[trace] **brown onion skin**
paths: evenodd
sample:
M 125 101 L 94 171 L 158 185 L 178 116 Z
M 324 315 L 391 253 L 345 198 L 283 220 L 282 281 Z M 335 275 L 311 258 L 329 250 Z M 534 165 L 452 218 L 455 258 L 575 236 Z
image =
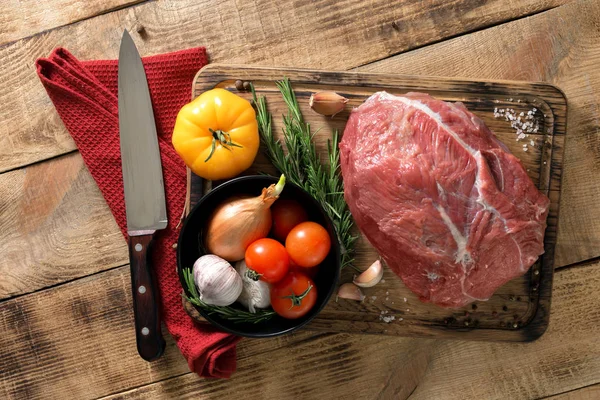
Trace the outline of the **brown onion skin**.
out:
M 263 190 L 263 195 L 256 197 L 236 197 L 228 199 L 216 208 L 210 218 L 206 233 L 205 244 L 209 253 L 214 254 L 228 261 L 232 262 L 244 259 L 246 249 L 251 243 L 268 235 L 271 229 L 272 221 L 270 207 L 277 197 L 268 197 Z

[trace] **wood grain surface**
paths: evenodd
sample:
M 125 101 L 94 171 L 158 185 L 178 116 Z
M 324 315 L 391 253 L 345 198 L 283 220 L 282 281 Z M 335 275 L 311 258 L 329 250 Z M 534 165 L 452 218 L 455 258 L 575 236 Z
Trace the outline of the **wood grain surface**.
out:
M 127 267 L 123 267 L 55 288 L 0 303 L 0 328 L 4 334 L 0 338 L 0 387 L 3 398 L 54 398 L 65 392 L 81 399 L 101 397 L 134 399 L 141 398 L 224 398 L 237 393 L 256 399 L 293 398 L 302 393 L 305 398 L 406 398 L 411 391 L 414 399 L 493 399 L 497 398 L 524 399 L 544 397 L 600 382 L 600 341 L 597 336 L 597 328 L 600 323 L 600 297 L 596 294 L 600 279 L 600 262 L 556 271 L 552 315 L 547 333 L 535 342 L 524 344 L 493 343 L 388 337 L 375 335 L 359 335 L 301 332 L 273 339 L 243 340 L 238 348 L 238 372 L 229 380 L 203 380 L 188 372 L 186 363 L 168 337 L 165 356 L 155 363 L 145 363 L 136 353 Z M 69 327 L 70 334 L 65 335 L 65 326 Z
M 564 3 L 569 0 L 523 0 L 511 3 L 501 0 L 405 0 L 400 7 L 389 7 L 389 0 L 373 0 L 366 8 L 361 0 L 321 0 L 314 2 L 283 2 L 263 0 L 240 1 L 188 0 L 164 0 L 147 2 L 59 28 L 0 47 L 0 83 L 0 99 L 3 105 L 0 111 L 0 172 L 56 156 L 75 149 L 75 145 L 62 124 L 35 73 L 34 60 L 46 56 L 57 46 L 65 47 L 82 59 L 99 59 L 116 58 L 123 28 L 131 31 L 141 54 L 146 55 L 172 51 L 195 46 L 206 46 L 212 62 L 278 65 L 328 69 L 348 69 L 456 35 L 541 11 Z M 58 6 L 69 0 L 52 0 Z
M 282 117 L 289 111 L 275 83 L 285 78 L 291 81 L 304 118 L 315 133 L 314 142 L 322 157 L 327 154 L 327 142 L 333 130 L 343 131 L 350 110 L 359 105 L 374 92 L 381 91 L 397 94 L 413 91 L 426 93 L 445 101 L 461 101 L 493 130 L 497 136 L 522 162 L 534 184 L 552 200 L 544 240 L 545 253 L 529 272 L 503 286 L 487 302 L 477 302 L 455 310 L 451 310 L 423 303 L 390 271 L 386 270 L 383 282 L 372 288 L 364 289 L 367 300 L 360 303 L 344 300 L 330 301 L 326 308 L 309 324 L 308 328 L 330 332 L 367 333 L 437 337 L 452 337 L 464 339 L 528 341 L 536 339 L 544 332 L 548 324 L 553 272 L 553 264 L 565 138 L 567 104 L 562 92 L 553 86 L 512 81 L 495 82 L 465 81 L 455 79 L 355 72 L 332 72 L 286 68 L 252 67 L 212 64 L 205 67 L 197 74 L 192 92 L 193 98 L 215 87 L 225 88 L 249 99 L 250 93 L 237 91 L 234 84 L 238 80 L 253 82 L 258 96 L 264 96 L 273 119 L 273 133 L 279 140 L 283 140 Z M 346 109 L 333 118 L 321 116 L 308 107 L 310 94 L 324 90 L 332 90 L 349 99 Z M 508 119 L 495 117 L 495 109 L 510 109 L 524 115 L 535 111 L 535 120 L 540 128 L 538 132 L 520 140 Z M 365 238 L 357 242 L 356 267 L 365 269 L 380 256 Z M 272 166 L 261 157 L 245 174 L 268 172 L 276 174 Z M 188 192 L 188 201 L 192 207 L 203 188 L 192 175 Z M 353 274 L 352 270 L 344 270 L 341 282 L 351 282 Z
M 157 363 L 144 363 L 135 350 L 127 248 L 101 196 L 77 154 L 70 154 L 23 169 L 19 167 L 74 151 L 75 147 L 34 74 L 33 61 L 61 44 L 83 59 L 116 57 L 123 27 L 131 30 L 142 54 L 146 55 L 206 44 L 213 61 L 335 69 L 358 68 L 371 71 L 493 79 L 543 80 L 560 86 L 569 98 L 569 129 L 556 262 L 561 266 L 600 256 L 600 236 L 597 168 L 600 155 L 598 46 L 600 4 L 594 0 L 564 1 L 407 0 L 392 7 L 385 1 L 360 2 L 355 0 L 305 2 L 164 0 L 143 3 L 45 32 L 41 30 L 66 24 L 65 13 L 47 13 L 53 20 L 36 32 L 13 35 L 30 36 L 0 47 L 0 103 L 0 171 L 11 171 L 0 175 L 0 281 L 0 363 L 0 398 L 219 398 L 248 393 L 258 398 L 290 398 L 306 387 L 306 398 L 406 398 L 412 392 L 414 398 L 529 399 L 547 397 L 586 399 L 598 397 L 600 346 L 598 338 L 600 262 L 591 262 L 556 271 L 549 331 L 538 341 L 527 344 L 505 344 L 307 332 L 265 341 L 243 340 L 238 348 L 239 370 L 231 380 L 203 380 L 192 374 L 168 334 L 166 354 Z M 32 2 L 0 1 L 1 14 L 19 18 L 19 5 Z M 65 4 L 66 0 L 40 2 L 39 9 Z M 106 12 L 116 3 L 103 0 Z M 0 36 L 9 31 L 3 18 Z M 24 22 L 23 30 L 34 27 Z
M 596 384 L 598 385 L 593 385 L 579 389 L 572 390 L 565 393 L 550 397 L 548 399 L 555 400 L 596 400 L 600 398 L 600 385 Z
M 568 98 L 568 137 L 565 152 L 561 216 L 558 228 L 556 265 L 567 265 L 600 256 L 600 218 L 589 217 L 600 214 L 600 180 L 598 176 L 600 165 L 600 136 L 598 132 L 600 109 L 600 77 L 596 67 L 600 61 L 600 30 L 598 24 L 600 17 L 600 1 L 589 0 L 576 2 L 532 17 L 515 21 L 386 59 L 358 69 L 362 71 L 389 73 L 412 73 L 478 79 L 512 79 L 549 82 L 561 88 Z
M 54 0 L 48 1 L 26 0 L 2 0 L 2 11 L 0 15 L 0 46 L 38 33 L 46 30 L 69 24 L 141 2 L 146 0 L 112 0 L 96 1 L 74 0 Z
M 117 225 L 101 194 L 78 153 L 70 154 L 0 175 L 0 299 L 31 292 L 40 289 L 125 264 L 129 262 L 127 246 Z

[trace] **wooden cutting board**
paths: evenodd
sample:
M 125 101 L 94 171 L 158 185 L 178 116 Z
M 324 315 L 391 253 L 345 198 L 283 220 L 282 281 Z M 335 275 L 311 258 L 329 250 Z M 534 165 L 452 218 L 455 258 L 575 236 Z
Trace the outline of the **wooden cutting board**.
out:
M 550 198 L 551 202 L 545 239 L 545 253 L 524 276 L 515 279 L 500 288 L 488 301 L 478 302 L 460 309 L 447 309 L 421 302 L 402 282 L 395 274 L 386 268 L 381 284 L 363 290 L 367 298 L 361 302 L 332 298 L 324 310 L 305 328 L 322 331 L 412 336 L 447 337 L 476 340 L 531 341 L 542 335 L 548 324 L 552 290 L 554 250 L 556 241 L 562 167 L 566 127 L 567 102 L 564 94 L 556 87 L 543 83 L 471 81 L 434 77 L 405 76 L 349 72 L 337 72 L 279 68 L 232 66 L 212 64 L 199 71 L 193 83 L 193 99 L 204 91 L 217 87 L 225 88 L 249 99 L 251 93 L 235 90 L 235 80 L 252 81 L 258 94 L 266 96 L 268 108 L 273 116 L 274 131 L 281 136 L 281 116 L 288 111 L 274 83 L 286 77 L 291 80 L 305 119 L 317 134 L 314 139 L 319 150 L 326 155 L 326 143 L 333 129 L 343 130 L 351 109 L 359 105 L 374 92 L 384 90 L 393 94 L 400 94 L 412 91 L 424 92 L 445 101 L 461 101 L 474 113 L 482 119 L 523 163 L 536 186 Z M 345 111 L 331 118 L 318 115 L 307 106 L 311 93 L 322 90 L 333 90 L 350 99 Z M 211 186 L 211 182 L 206 182 L 188 171 L 188 204 L 192 207 Z M 356 266 L 364 270 L 379 256 L 366 239 L 361 237 L 357 243 Z M 519 139 L 518 133 L 505 116 L 506 110 L 515 110 L 511 114 L 538 125 L 537 132 Z M 277 173 L 264 155 L 260 154 L 247 174 L 255 174 L 260 172 Z M 341 282 L 350 282 L 355 272 L 348 268 L 343 270 Z M 187 304 L 186 309 L 197 318 L 192 306 Z M 533 119 L 526 119 L 529 112 Z

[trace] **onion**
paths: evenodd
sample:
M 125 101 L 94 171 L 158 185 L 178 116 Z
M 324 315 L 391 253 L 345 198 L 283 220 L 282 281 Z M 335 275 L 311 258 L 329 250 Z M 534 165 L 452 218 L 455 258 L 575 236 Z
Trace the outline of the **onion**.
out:
M 230 198 L 217 207 L 210 218 L 206 232 L 206 245 L 208 252 L 216 255 L 228 261 L 237 261 L 244 258 L 246 248 L 253 242 L 267 236 L 271 228 L 272 222 L 270 207 L 279 196 L 285 184 L 285 176 L 282 174 L 277 184 L 273 184 L 267 188 L 263 188 L 261 195 L 257 197 L 241 197 Z

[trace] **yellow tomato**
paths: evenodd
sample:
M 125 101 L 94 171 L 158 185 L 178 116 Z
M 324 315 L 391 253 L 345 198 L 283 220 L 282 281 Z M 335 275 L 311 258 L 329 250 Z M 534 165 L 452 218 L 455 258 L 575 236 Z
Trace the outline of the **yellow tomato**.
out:
M 188 167 L 197 175 L 210 180 L 230 179 L 250 167 L 256 156 L 259 146 L 258 126 L 254 109 L 248 101 L 226 90 L 217 88 L 205 92 L 182 108 L 177 117 L 172 138 L 173 146 Z

